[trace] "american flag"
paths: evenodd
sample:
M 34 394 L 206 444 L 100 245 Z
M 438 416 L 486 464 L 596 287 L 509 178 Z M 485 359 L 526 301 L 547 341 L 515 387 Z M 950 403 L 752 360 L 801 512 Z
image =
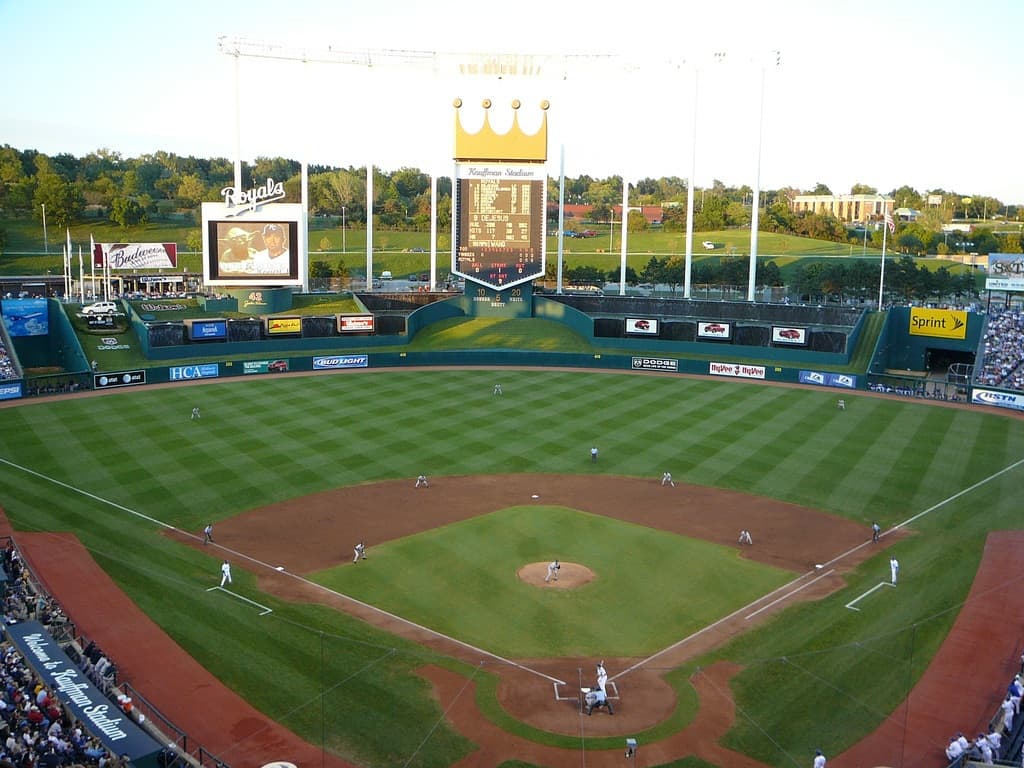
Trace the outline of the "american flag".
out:
M 895 229 L 895 222 L 889 213 L 885 212 L 884 216 L 884 220 L 885 224 L 888 228 L 890 233 L 894 233 Z

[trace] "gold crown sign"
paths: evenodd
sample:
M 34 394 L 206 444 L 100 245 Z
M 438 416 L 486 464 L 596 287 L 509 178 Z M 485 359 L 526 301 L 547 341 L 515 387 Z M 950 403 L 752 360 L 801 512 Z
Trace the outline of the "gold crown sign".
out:
M 485 111 L 483 126 L 477 133 L 468 133 L 462 125 L 458 111 L 462 106 L 462 100 L 457 98 L 453 103 L 455 110 L 455 161 L 502 161 L 545 162 L 547 158 L 547 111 L 549 104 L 546 100 L 541 102 L 540 108 L 544 111 L 542 123 L 537 132 L 533 134 L 524 133 L 518 122 L 518 110 L 521 104 L 518 99 L 511 102 L 514 111 L 512 126 L 506 134 L 497 134 L 490 124 L 488 111 L 492 104 L 490 99 L 485 99 L 482 104 Z

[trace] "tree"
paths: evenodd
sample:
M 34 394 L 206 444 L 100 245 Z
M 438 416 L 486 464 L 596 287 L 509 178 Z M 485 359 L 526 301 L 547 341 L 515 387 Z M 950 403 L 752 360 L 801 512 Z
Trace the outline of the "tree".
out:
M 810 193 L 810 194 L 815 195 L 833 195 L 831 190 L 825 183 L 818 182 Z
M 647 220 L 641 211 L 631 210 L 628 215 L 627 222 L 627 231 L 631 233 L 641 232 L 649 228 Z
M 181 177 L 176 193 L 179 206 L 188 208 L 192 208 L 198 206 L 203 201 L 206 191 L 205 187 L 197 174 L 187 174 Z
M 121 196 L 113 199 L 111 208 L 110 219 L 124 228 L 142 223 L 147 220 L 146 212 L 143 206 L 134 198 Z
M 68 227 L 74 217 L 80 213 L 83 203 L 83 198 L 80 190 L 76 185 L 69 182 L 55 172 L 44 156 L 37 156 L 38 169 L 36 176 L 36 187 L 32 202 L 36 208 L 46 205 L 48 219 L 58 228 Z
M 854 183 L 851 187 L 851 194 L 856 195 L 871 195 L 878 194 L 877 188 L 863 183 Z
M 311 279 L 321 280 L 325 280 L 333 276 L 333 272 L 330 266 L 325 261 L 317 260 L 310 263 L 309 268 L 309 275 Z

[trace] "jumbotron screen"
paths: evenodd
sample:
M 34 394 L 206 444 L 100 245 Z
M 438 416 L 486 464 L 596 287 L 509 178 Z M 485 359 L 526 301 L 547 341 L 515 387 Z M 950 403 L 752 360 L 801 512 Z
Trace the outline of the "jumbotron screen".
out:
M 293 221 L 242 221 L 230 220 L 208 220 L 210 250 L 207 256 L 209 282 L 216 284 L 239 282 L 247 285 L 261 282 L 269 284 L 298 280 L 299 261 L 296 249 L 298 238 L 298 224 Z
M 475 164 L 459 164 L 456 170 L 455 201 L 455 250 L 453 257 L 452 273 L 499 290 L 541 277 L 545 270 L 545 222 L 546 174 L 543 165 Z

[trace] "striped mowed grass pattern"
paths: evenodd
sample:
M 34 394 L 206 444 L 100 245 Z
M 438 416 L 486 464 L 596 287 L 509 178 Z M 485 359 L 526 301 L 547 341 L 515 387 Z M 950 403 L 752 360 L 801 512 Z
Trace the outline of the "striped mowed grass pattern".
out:
M 847 393 L 847 411 L 835 409 L 835 392 L 669 377 L 587 372 L 471 371 L 394 371 L 200 384 L 0 409 L 0 500 L 18 529 L 75 531 L 125 590 L 195 657 L 262 709 L 317 743 L 323 730 L 332 750 L 372 765 L 447 765 L 472 747 L 447 729 L 423 682 L 410 672 L 431 654 L 322 608 L 281 604 L 259 593 L 253 579 L 239 573 L 237 589 L 276 609 L 269 622 L 200 594 L 217 571 L 214 559 L 161 538 L 152 519 L 193 531 L 249 508 L 338 486 L 392 478 L 508 472 L 602 473 L 655 478 L 668 469 L 678 481 L 730 488 L 812 506 L 868 524 L 875 518 L 886 528 L 932 508 L 896 548 L 907 581 L 855 616 L 841 606 L 887 569 L 888 553 L 870 560 L 851 576 L 849 588 L 825 601 L 791 608 L 767 624 L 695 663 L 726 656 L 746 665 L 734 686 L 745 717 L 728 736 L 729 744 L 773 765 L 820 745 L 832 754 L 878 724 L 903 698 L 940 643 L 970 585 L 988 530 L 1018 527 L 1019 467 L 992 477 L 1024 457 L 1024 434 L 1018 419 Z M 323 685 L 333 691 L 327 728 L 307 694 Z M 600 445 L 601 463 L 590 465 L 589 447 Z M 688 669 L 669 677 L 684 691 Z M 202 406 L 202 421 L 188 420 L 193 405 Z M 401 723 L 381 712 L 402 712 Z M 560 740 L 521 729 L 539 740 Z M 505 395 L 490 394 L 499 380 Z

